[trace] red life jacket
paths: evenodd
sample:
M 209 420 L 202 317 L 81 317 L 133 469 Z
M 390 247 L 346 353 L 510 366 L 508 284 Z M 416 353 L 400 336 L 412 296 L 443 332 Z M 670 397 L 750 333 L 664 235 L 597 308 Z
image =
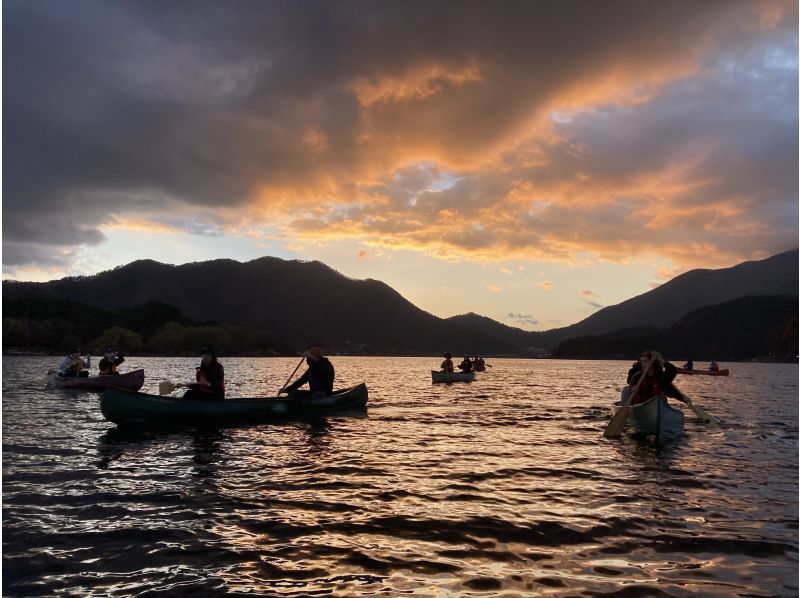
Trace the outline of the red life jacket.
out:
M 220 389 L 223 397 L 225 393 L 224 374 L 220 384 L 220 388 L 218 389 L 210 385 L 210 381 L 208 379 L 206 368 L 202 367 L 197 370 L 196 380 L 201 383 L 192 387 L 206 394 L 219 394 Z M 216 365 L 221 368 L 219 364 Z
M 658 382 L 655 376 L 650 376 L 641 381 L 635 396 L 631 398 L 631 405 L 643 403 L 655 396 L 662 394 L 660 387 L 658 386 Z

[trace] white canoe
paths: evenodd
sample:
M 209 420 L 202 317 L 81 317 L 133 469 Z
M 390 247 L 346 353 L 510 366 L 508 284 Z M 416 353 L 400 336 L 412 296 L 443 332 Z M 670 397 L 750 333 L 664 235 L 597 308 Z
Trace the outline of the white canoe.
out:
M 459 381 L 463 382 L 467 382 L 475 380 L 476 376 L 475 372 L 449 372 L 432 370 L 431 373 L 433 383 L 446 383 Z
M 660 397 L 653 397 L 646 402 L 631 406 L 628 416 L 627 425 L 632 434 L 647 436 L 652 436 L 656 445 L 663 445 L 683 433 L 684 425 L 684 416 L 682 411 L 671 407 Z M 615 403 L 611 409 L 612 418 L 622 407 L 621 403 Z

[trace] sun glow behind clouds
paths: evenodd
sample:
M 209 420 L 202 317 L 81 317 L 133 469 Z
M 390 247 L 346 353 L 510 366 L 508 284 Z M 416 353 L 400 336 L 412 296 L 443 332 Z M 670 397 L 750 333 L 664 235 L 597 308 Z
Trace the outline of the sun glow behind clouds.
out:
M 145 256 L 177 262 L 222 257 L 248 259 L 264 254 L 335 262 L 338 271 L 382 279 L 384 267 L 400 292 L 438 314 L 480 311 L 502 319 L 513 313 L 568 322 L 592 312 L 579 290 L 592 287 L 608 305 L 692 267 L 722 267 L 786 250 L 797 242 L 797 7 L 793 2 L 730 2 L 721 4 L 588 4 L 578 13 L 548 4 L 466 5 L 441 28 L 442 6 L 426 5 L 410 20 L 390 3 L 285 5 L 264 4 L 245 16 L 232 4 L 223 5 L 214 35 L 208 36 L 203 9 L 177 23 L 146 7 L 134 12 L 106 3 L 94 8 L 107 27 L 93 30 L 85 19 L 64 17 L 54 26 L 47 6 L 19 3 L 10 8 L 20 25 L 9 33 L 9 76 L 20 82 L 9 91 L 8 171 L 15 173 L 4 198 L 4 267 L 7 274 L 41 268 L 42 278 L 112 266 Z M 44 87 L 74 100 L 50 115 Z M 332 42 L 320 52 L 308 40 L 310 29 Z M 44 165 L 31 148 L 48 147 L 48 168 Z M 425 270 L 437 273 L 430 284 L 419 282 Z M 108 47 L 115 47 L 114 61 L 100 59 Z M 63 64 L 82 64 L 80 78 Z M 255 22 L 263 35 L 248 35 Z M 453 289 L 477 303 L 469 306 Z M 546 267 L 548 276 L 528 275 Z

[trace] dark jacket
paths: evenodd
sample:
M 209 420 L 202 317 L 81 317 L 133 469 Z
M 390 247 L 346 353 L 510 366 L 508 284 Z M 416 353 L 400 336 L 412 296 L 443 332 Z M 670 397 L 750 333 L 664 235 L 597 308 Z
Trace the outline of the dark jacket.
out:
M 215 360 L 207 365 L 202 365 L 196 369 L 196 380 L 199 382 L 203 380 L 209 383 L 209 386 L 202 384 L 192 384 L 189 388 L 195 392 L 191 394 L 192 398 L 199 398 L 194 393 L 199 393 L 205 396 L 201 398 L 218 399 L 225 399 L 224 368 L 220 363 Z
M 101 375 L 115 375 L 119 374 L 116 367 L 125 361 L 124 357 L 120 355 L 116 355 L 110 360 L 105 357 L 102 358 L 99 363 L 99 371 Z
M 663 368 L 659 363 L 654 363 L 651 371 L 659 388 L 667 397 L 680 398 L 680 393 L 675 388 L 672 383 L 677 374 L 677 368 L 670 362 L 665 360 Z M 628 383 L 632 388 L 638 383 L 642 373 L 642 368 L 641 363 L 637 362 L 628 372 Z
M 297 381 L 286 387 L 285 391 L 290 392 L 297 389 L 304 384 L 309 383 L 310 392 L 323 391 L 328 395 L 332 394 L 335 375 L 334 367 L 326 357 L 322 357 L 317 361 L 307 358 L 308 369 Z

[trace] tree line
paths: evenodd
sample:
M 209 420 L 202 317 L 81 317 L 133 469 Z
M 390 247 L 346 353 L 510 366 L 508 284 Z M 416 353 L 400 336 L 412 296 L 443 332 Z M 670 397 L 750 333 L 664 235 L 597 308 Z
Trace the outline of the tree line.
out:
M 211 322 L 192 322 L 173 306 L 155 301 L 128 309 L 106 310 L 80 303 L 45 297 L 3 300 L 3 350 L 39 353 L 66 353 L 76 347 L 86 352 L 99 354 L 109 345 L 124 354 L 151 355 L 195 355 L 202 346 L 213 346 L 218 353 L 229 355 L 269 355 L 294 354 L 292 350 L 284 346 L 267 331 L 250 327 Z

